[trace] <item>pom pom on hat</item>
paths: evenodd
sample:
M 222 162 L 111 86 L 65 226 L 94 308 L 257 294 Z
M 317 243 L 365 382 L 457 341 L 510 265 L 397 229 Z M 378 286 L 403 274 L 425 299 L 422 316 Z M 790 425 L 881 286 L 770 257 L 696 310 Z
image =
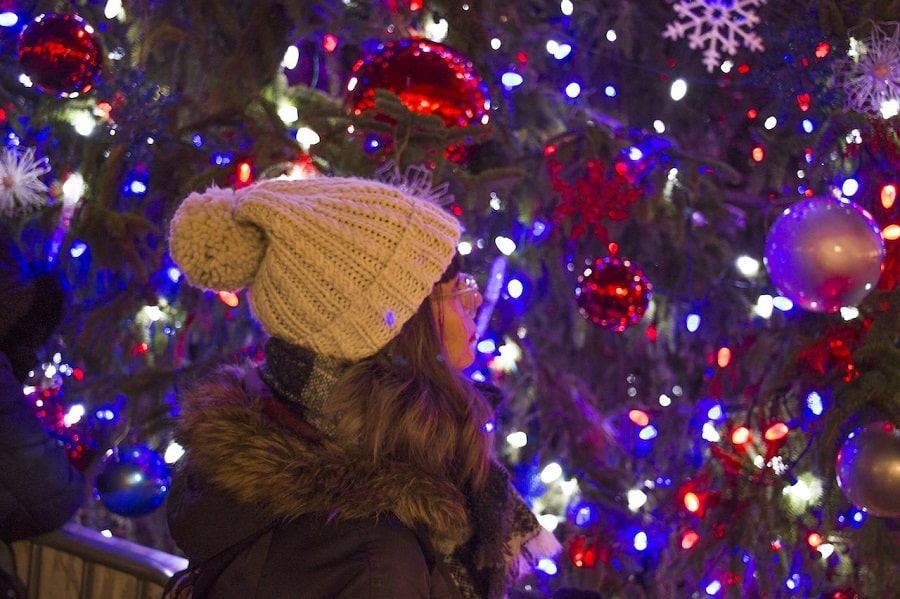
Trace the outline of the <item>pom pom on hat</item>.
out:
M 171 255 L 192 285 L 208 289 L 231 290 L 246 287 L 253 313 L 268 334 L 321 354 L 354 361 L 375 353 L 391 340 L 431 292 L 455 254 L 460 231 L 458 221 L 436 205 L 389 184 L 357 178 L 324 177 L 305 180 L 265 180 L 237 191 L 212 188 L 201 194 L 191 194 L 176 211 L 170 227 Z
M 236 204 L 235 190 L 213 187 L 202 193 L 191 193 L 179 206 L 170 224 L 170 253 L 191 284 L 204 289 L 225 290 L 236 290 L 250 285 L 258 269 L 266 247 L 266 240 L 261 229 L 250 223 L 241 223 L 235 220 L 233 212 Z

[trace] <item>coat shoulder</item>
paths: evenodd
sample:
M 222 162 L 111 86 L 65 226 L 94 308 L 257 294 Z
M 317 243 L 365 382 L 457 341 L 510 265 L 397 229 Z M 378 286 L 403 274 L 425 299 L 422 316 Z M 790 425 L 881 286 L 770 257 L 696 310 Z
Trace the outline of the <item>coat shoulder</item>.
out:
M 246 551 L 245 569 L 259 572 L 259 581 L 254 595 L 260 597 L 283 597 L 288 590 L 304 589 L 304 597 L 343 599 L 362 597 L 374 599 L 388 599 L 400 597 L 412 599 L 443 599 L 451 597 L 452 581 L 443 580 L 435 565 L 434 557 L 428 554 L 416 533 L 391 515 L 376 519 L 340 520 L 328 519 L 327 514 L 308 514 L 277 527 L 268 538 L 261 539 L 260 543 L 268 545 L 263 552 L 259 546 Z M 254 552 L 262 559 L 260 563 L 252 564 Z

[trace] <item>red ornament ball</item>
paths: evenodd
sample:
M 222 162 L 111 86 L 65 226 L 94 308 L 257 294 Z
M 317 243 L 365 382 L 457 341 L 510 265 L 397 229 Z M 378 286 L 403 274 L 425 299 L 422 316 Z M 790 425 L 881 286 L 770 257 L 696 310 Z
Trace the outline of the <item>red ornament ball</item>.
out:
M 643 316 L 651 298 L 652 286 L 644 276 L 641 268 L 630 261 L 611 256 L 597 259 L 578 278 L 579 285 L 575 291 L 577 304 L 582 315 L 596 325 L 609 330 L 620 332 L 639 321 Z
M 82 430 L 73 427 L 62 433 L 52 435 L 64 446 L 69 463 L 82 472 L 86 472 L 98 457 L 103 453 L 92 431 L 85 428 Z
M 62 401 L 62 396 L 58 388 L 49 388 L 30 395 L 33 413 L 50 436 L 56 439 L 65 449 L 69 462 L 79 470 L 84 472 L 101 452 L 98 441 L 95 437 L 94 432 L 84 419 L 76 424 L 70 424 L 66 422 L 66 415 L 70 412 L 70 407 Z
M 374 106 L 375 89 L 383 89 L 394 93 L 409 110 L 422 114 L 439 116 L 447 127 L 463 127 L 479 123 L 485 124 L 489 121 L 490 102 L 489 91 L 470 60 L 452 48 L 426 39 L 405 39 L 380 44 L 377 51 L 358 60 L 351 70 L 344 105 L 357 116 Z
M 854 590 L 850 588 L 845 589 L 830 591 L 820 595 L 819 599 L 860 599 L 859 594 Z
M 74 97 L 90 90 L 101 71 L 101 47 L 92 27 L 76 14 L 45 13 L 40 15 L 24 28 L 19 37 L 17 53 L 20 64 L 25 73 L 40 90 L 62 97 Z

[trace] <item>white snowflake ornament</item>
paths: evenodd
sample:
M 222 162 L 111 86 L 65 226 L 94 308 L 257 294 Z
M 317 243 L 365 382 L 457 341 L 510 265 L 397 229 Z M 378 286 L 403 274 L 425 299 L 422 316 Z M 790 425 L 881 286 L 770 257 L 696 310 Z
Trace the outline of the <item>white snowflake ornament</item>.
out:
M 35 148 L 23 149 L 16 147 L 6 149 L 0 152 L 0 214 L 11 217 L 23 214 L 46 202 L 47 186 L 38 178 L 50 172 L 51 168 L 46 157 L 35 160 Z
M 843 86 L 845 93 L 845 110 L 851 110 L 876 118 L 890 119 L 900 113 L 900 23 L 894 22 L 873 23 L 873 28 L 869 37 L 861 41 L 851 37 L 848 59 L 838 63 L 838 74 L 843 77 Z
M 764 51 L 763 39 L 752 30 L 761 21 L 751 7 L 763 6 L 767 0 L 680 0 L 672 6 L 678 16 L 678 20 L 668 23 L 662 34 L 664 38 L 674 40 L 686 38 L 691 49 L 703 49 L 703 63 L 710 73 L 722 64 L 722 51 L 734 57 L 741 45 L 751 51 Z

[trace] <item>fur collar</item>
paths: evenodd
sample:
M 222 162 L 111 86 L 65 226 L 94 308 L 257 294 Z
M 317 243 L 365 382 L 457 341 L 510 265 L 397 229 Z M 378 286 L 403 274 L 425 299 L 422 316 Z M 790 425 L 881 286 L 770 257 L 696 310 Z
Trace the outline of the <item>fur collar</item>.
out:
M 273 420 L 266 409 L 266 402 L 278 402 L 273 397 L 249 392 L 244 380 L 251 372 L 235 367 L 225 367 L 212 379 L 182 394 L 180 399 L 181 413 L 175 436 L 186 450 L 189 463 L 208 482 L 243 503 L 257 506 L 277 519 L 293 519 L 308 513 L 325 512 L 334 518 L 376 518 L 392 513 L 409 528 L 427 530 L 436 549 L 449 554 L 471 536 L 465 497 L 451 482 L 423 474 L 405 464 L 383 460 L 374 461 L 337 446 L 325 438 L 299 435 L 296 428 Z

